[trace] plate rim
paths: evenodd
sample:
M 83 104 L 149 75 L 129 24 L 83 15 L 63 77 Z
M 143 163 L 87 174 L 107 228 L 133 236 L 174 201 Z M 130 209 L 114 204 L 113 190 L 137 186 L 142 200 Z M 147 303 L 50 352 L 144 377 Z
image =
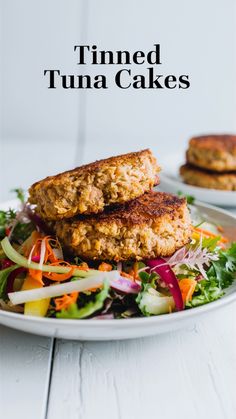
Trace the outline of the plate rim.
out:
M 232 203 L 230 200 L 236 198 L 236 191 L 219 190 L 215 189 L 205 188 L 185 183 L 182 179 L 177 177 L 178 173 L 178 169 L 185 161 L 184 152 L 173 152 L 166 155 L 161 159 L 160 163 L 161 167 L 169 167 L 169 161 L 175 161 L 176 163 L 173 173 L 168 172 L 168 170 L 163 169 L 159 175 L 162 182 L 165 182 L 167 187 L 175 188 L 176 191 L 182 187 L 186 189 L 186 193 L 194 194 L 194 192 L 197 194 L 203 194 L 203 197 L 200 197 L 200 200 L 205 200 L 204 195 L 208 194 L 210 201 L 213 205 L 224 205 L 229 207 L 231 206 L 236 207 L 236 201 Z M 224 198 L 228 201 L 223 204 Z M 218 199 L 216 196 L 217 193 Z
M 130 325 L 137 326 L 142 325 L 144 322 L 149 324 L 167 324 L 170 322 L 181 321 L 182 319 L 195 317 L 209 311 L 213 311 L 219 307 L 225 306 L 235 301 L 236 299 L 236 291 L 217 300 L 201 306 L 177 312 L 165 314 L 155 316 L 120 319 L 62 319 L 21 315 L 23 314 L 2 310 L 0 310 L 0 324 L 3 317 L 17 321 L 22 319 L 22 322 L 44 324 L 50 326 L 62 326 L 75 327 L 79 326 L 81 327 L 96 328 L 110 326 Z M 210 209 L 225 215 L 236 221 L 236 215 L 227 210 L 196 200 L 194 206 Z M 17 199 L 0 203 L 0 208 L 6 207 L 11 203 L 13 206 L 17 204 Z M 13 328 L 20 330 L 16 327 Z
M 177 185 L 175 186 L 181 185 L 179 186 L 183 185 L 184 187 L 188 187 L 197 191 L 206 193 L 215 194 L 217 194 L 216 193 L 221 195 L 221 197 L 227 197 L 232 198 L 232 195 L 233 193 L 236 198 L 236 191 L 230 191 L 217 189 L 205 188 L 200 187 L 195 185 L 191 185 L 184 182 L 180 180 L 176 179 L 172 179 L 170 175 L 166 172 L 163 171 L 163 172 L 159 174 L 161 182 L 162 181 L 163 183 L 163 181 L 171 183 L 173 185 Z M 204 202 L 202 201 L 197 201 L 200 202 Z

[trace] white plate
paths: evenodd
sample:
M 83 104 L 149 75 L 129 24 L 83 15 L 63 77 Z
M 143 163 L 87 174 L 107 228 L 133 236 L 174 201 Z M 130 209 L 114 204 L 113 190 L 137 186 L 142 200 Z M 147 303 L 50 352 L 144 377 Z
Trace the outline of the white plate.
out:
M 193 195 L 197 199 L 201 201 L 216 205 L 223 206 L 232 207 L 236 207 L 236 191 L 225 191 L 203 188 L 195 186 L 188 185 L 184 183 L 179 175 L 179 170 L 180 166 L 184 163 L 184 156 L 181 154 L 170 154 L 160 161 L 160 166 L 167 169 L 160 173 L 160 185 L 161 189 L 167 192 L 176 193 L 180 191 L 188 195 Z
M 152 317 L 127 319 L 107 320 L 72 320 L 48 318 L 41 318 L 26 316 L 19 314 L 4 311 L 0 311 L 0 324 L 23 331 L 41 335 L 78 340 L 104 340 L 127 339 L 147 336 L 175 330 L 183 327 L 188 323 L 192 322 L 201 315 L 210 311 L 218 309 L 225 305 L 230 303 L 236 299 L 236 281 L 227 291 L 221 299 L 203 306 L 180 312 Z M 202 203 L 197 203 L 196 207 L 204 216 L 222 225 L 236 225 L 236 217 L 227 212 Z M 1 205 L 1 209 L 5 209 L 9 207 L 9 202 Z M 11 206 L 15 207 L 15 202 L 11 201 Z

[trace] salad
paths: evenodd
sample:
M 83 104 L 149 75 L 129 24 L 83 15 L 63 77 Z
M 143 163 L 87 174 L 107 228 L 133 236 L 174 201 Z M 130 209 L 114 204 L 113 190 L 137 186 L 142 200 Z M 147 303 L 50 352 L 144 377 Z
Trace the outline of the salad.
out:
M 159 315 L 193 308 L 221 298 L 225 289 L 231 285 L 236 277 L 236 243 L 230 243 L 223 233 L 222 227 L 201 219 L 201 214 L 194 215 L 191 242 L 177 251 L 170 257 L 135 262 L 90 262 L 71 257 L 61 245 L 58 239 L 52 234 L 48 225 L 34 213 L 33 208 L 25 202 L 22 190 L 16 190 L 21 206 L 19 210 L 0 211 L 0 309 L 34 316 L 70 319 L 113 319 Z

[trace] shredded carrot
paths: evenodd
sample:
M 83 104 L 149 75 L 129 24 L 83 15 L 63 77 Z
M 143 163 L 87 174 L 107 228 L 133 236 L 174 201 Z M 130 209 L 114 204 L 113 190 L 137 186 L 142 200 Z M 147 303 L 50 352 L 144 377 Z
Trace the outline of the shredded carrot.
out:
M 35 235 L 31 237 L 31 249 L 27 248 L 25 250 L 28 256 L 33 247 L 33 251 L 31 257 L 40 257 L 42 242 L 43 240 L 45 244 L 45 249 L 44 264 L 50 262 L 49 265 L 58 266 L 63 265 L 63 266 L 67 265 L 70 269 L 68 273 L 63 274 L 51 273 L 43 273 L 39 270 L 29 269 L 29 272 L 32 277 L 41 284 L 43 284 L 43 276 L 53 281 L 64 281 L 70 278 L 73 274 L 75 267 L 68 263 L 62 260 L 58 259 L 54 253 L 53 248 L 60 248 L 60 244 L 57 239 L 54 239 L 49 236 L 41 237 L 37 231 Z M 75 268 L 79 269 L 84 270 L 89 270 L 87 263 L 81 265 Z
M 137 279 L 139 278 L 138 271 L 138 266 L 139 266 L 137 261 L 136 261 L 133 266 L 133 268 L 134 278 Z
M 43 284 L 43 278 L 42 280 L 43 276 L 42 271 L 39 270 L 29 269 L 29 273 L 31 277 L 35 279 L 38 283 Z
M 57 274 L 59 273 L 49 272 L 48 273 L 44 272 L 43 275 L 44 277 L 57 282 L 64 281 L 68 279 L 72 276 L 73 276 L 73 272 L 75 268 L 73 266 L 68 272 L 63 274 L 61 273 Z
M 180 280 L 179 281 L 179 286 L 181 291 L 182 297 L 185 303 L 189 302 L 191 300 L 197 284 L 197 281 L 193 279 L 189 278 L 184 278 Z
M 27 259 L 29 257 L 31 250 L 36 243 L 38 239 L 39 239 L 42 237 L 40 233 L 38 231 L 34 230 L 31 234 L 24 242 L 21 247 L 21 251 Z
M 62 273 L 47 272 L 43 272 L 43 276 L 53 281 L 64 281 L 68 279 L 72 276 L 73 276 L 74 269 L 78 267 L 77 266 L 73 266 L 68 263 L 68 262 L 60 260 L 56 261 L 58 262 L 51 263 L 47 266 L 69 266 L 67 267 L 71 269 L 66 273 L 62 274 Z
M 121 271 L 120 275 L 127 278 L 134 280 L 134 276 L 123 271 Z
M 112 270 L 112 265 L 111 265 L 107 263 L 103 262 L 99 265 L 98 270 L 101 271 L 108 272 Z
M 82 262 L 79 266 L 76 266 L 77 269 L 87 271 L 89 270 L 89 267 L 87 263 L 86 262 Z
M 59 273 L 43 272 L 39 270 L 29 269 L 29 272 L 32 278 L 33 278 L 41 284 L 43 284 L 43 277 L 47 278 L 53 281 L 58 281 L 56 282 L 64 281 L 68 279 L 73 275 L 74 269 L 78 269 L 88 271 L 89 267 L 85 262 L 80 264 L 79 266 L 74 266 L 67 262 L 63 260 L 58 259 L 55 254 L 53 250 L 58 248 L 61 249 L 60 243 L 57 239 L 53 239 L 51 236 L 47 236 L 43 237 L 37 232 L 32 236 L 30 241 L 31 247 L 25 247 L 25 256 L 29 256 L 31 253 L 31 258 L 36 257 L 40 258 L 42 242 L 44 241 L 45 245 L 45 254 L 43 262 L 44 264 L 48 264 L 50 266 L 67 266 L 71 269 L 68 272 L 63 274 Z
M 138 262 L 136 261 L 133 266 L 134 267 L 127 272 L 129 273 L 121 272 L 122 277 L 123 276 L 127 276 L 126 277 L 134 280 L 139 278 L 138 269 Z
M 54 248 L 58 249 L 58 247 L 61 251 L 61 246 L 58 240 L 56 239 L 51 238 L 50 236 L 46 236 L 44 239 L 45 241 L 46 249 L 45 262 L 49 261 L 49 262 L 53 263 L 58 261 L 58 259 L 55 255 L 53 250 L 53 246 L 54 244 Z
M 207 230 L 195 227 L 194 230 L 196 232 L 204 235 L 205 236 L 214 238 L 215 237 L 216 239 L 217 235 Z M 228 239 L 224 237 L 221 237 L 219 240 L 219 242 L 223 243 L 227 243 L 228 241 Z
M 76 302 L 79 294 L 78 292 L 74 292 L 70 294 L 66 294 L 61 297 L 54 299 L 55 305 L 55 307 L 56 311 L 60 311 L 60 310 L 68 308 L 68 306 Z

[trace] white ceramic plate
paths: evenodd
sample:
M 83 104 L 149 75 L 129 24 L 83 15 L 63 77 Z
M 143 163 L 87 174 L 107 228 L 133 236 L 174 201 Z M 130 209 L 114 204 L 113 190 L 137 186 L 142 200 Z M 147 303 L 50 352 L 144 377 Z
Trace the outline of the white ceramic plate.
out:
M 167 192 L 176 193 L 180 191 L 188 195 L 192 195 L 198 200 L 212 204 L 222 206 L 232 207 L 236 207 L 236 191 L 223 191 L 204 188 L 188 185 L 184 183 L 179 175 L 179 168 L 184 162 L 184 158 L 182 154 L 171 154 L 160 160 L 160 166 L 167 169 L 160 173 L 161 189 Z
M 16 329 L 36 334 L 61 338 L 79 340 L 104 340 L 127 339 L 152 335 L 175 330 L 183 327 L 188 323 L 192 322 L 201 315 L 210 311 L 218 309 L 225 305 L 230 303 L 236 299 L 236 281 L 227 291 L 221 299 L 203 306 L 180 312 L 157 316 L 142 318 L 107 320 L 72 320 L 48 318 L 41 318 L 26 316 L 19 314 L 4 311 L 0 311 L 0 324 Z M 202 203 L 197 203 L 196 207 L 203 216 L 223 226 L 236 226 L 236 217 L 227 212 Z M 15 201 L 1 205 L 2 210 L 15 205 Z

